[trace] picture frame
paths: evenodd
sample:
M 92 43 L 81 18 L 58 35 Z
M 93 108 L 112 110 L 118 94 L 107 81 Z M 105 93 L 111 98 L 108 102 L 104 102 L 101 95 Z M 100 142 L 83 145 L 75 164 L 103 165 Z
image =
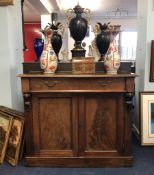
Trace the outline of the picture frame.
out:
M 16 166 L 18 163 L 19 158 L 21 157 L 20 153 L 24 151 L 22 150 L 24 143 L 24 138 L 23 140 L 24 134 L 24 124 L 25 122 L 24 115 L 23 113 L 12 109 L 7 107 L 1 106 L 0 107 L 0 111 L 4 113 L 8 114 L 13 117 L 12 122 L 12 124 L 9 138 L 7 147 L 5 156 L 5 160 L 13 166 Z
M 153 82 L 154 82 L 154 40 L 152 40 L 151 43 L 151 58 L 150 71 L 150 80 L 148 81 Z
M 13 118 L 13 117 L 9 115 L 2 112 L 0 112 L 0 164 L 2 164 L 4 160 L 6 152 L 8 142 L 11 129 Z
M 141 145 L 146 145 L 151 146 L 149 145 L 154 145 L 154 92 L 140 92 L 140 110 L 140 133 L 141 141 Z
M 15 5 L 14 4 L 14 0 L 0 0 L 0 6 Z

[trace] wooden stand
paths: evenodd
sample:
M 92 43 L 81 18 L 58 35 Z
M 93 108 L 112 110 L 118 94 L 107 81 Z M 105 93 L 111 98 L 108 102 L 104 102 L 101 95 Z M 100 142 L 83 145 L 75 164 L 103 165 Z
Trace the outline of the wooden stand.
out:
M 135 74 L 127 74 L 107 75 L 103 74 L 87 75 L 57 74 L 53 75 L 33 74 L 24 74 L 19 76 L 21 77 L 25 108 L 26 124 L 26 146 L 27 150 L 26 155 L 26 166 L 33 166 L 58 167 L 123 167 L 132 166 L 132 158 L 131 125 L 131 111 L 132 99 L 134 92 L 134 82 Z

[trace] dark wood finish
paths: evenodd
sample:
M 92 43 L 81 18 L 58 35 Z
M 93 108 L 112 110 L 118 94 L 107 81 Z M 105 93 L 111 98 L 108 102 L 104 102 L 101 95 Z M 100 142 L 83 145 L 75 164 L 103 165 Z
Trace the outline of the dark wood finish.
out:
M 110 157 L 96 157 L 98 158 L 92 157 L 77 157 L 67 158 L 62 157 L 62 158 L 56 157 L 50 158 L 52 157 L 36 157 L 32 156 L 34 157 L 26 157 L 26 166 L 32 166 L 36 167 L 40 166 L 49 167 L 71 167 L 69 168 L 76 167 L 80 167 L 84 168 L 86 167 L 90 168 L 95 167 L 131 167 L 132 165 L 133 158 L 132 156 Z
M 127 74 L 107 75 L 103 74 L 87 75 L 57 74 L 53 75 L 34 74 L 25 74 L 19 75 L 22 79 L 22 86 L 25 104 L 26 128 L 26 140 L 27 144 L 26 163 L 27 166 L 67 167 L 111 167 L 132 166 L 131 138 L 131 113 L 132 99 L 134 92 L 134 82 L 135 74 Z
M 41 73 L 42 71 L 40 67 L 40 63 L 28 62 L 24 62 L 23 65 L 23 72 L 24 74 L 39 73 L 37 72 Z M 58 69 L 55 71 L 58 73 L 65 73 L 70 72 L 71 74 L 72 70 L 72 62 L 66 63 L 59 62 L 58 65 Z M 119 72 L 123 72 L 124 74 L 124 72 L 128 73 L 132 72 L 133 73 L 131 69 L 132 69 L 131 64 L 132 66 L 132 62 L 121 62 L 121 65 L 119 69 Z M 104 63 L 102 62 L 97 62 L 96 61 L 95 66 L 96 73 L 99 72 L 104 72 Z
M 84 105 L 85 112 L 83 116 L 83 119 L 85 116 L 83 127 L 84 125 L 86 136 L 86 140 L 84 137 L 82 141 L 86 141 L 83 156 L 104 157 L 113 156 L 119 156 L 117 155 L 123 151 L 121 150 L 117 151 L 117 140 L 118 142 L 117 134 L 123 131 L 122 125 L 118 127 L 118 122 L 117 118 L 119 114 L 118 113 L 118 103 L 120 96 L 116 94 L 110 93 L 111 94 L 101 93 L 103 94 L 98 94 L 88 95 L 90 94 L 85 95 L 84 100 L 85 98 L 85 107 Z M 125 113 L 121 113 L 122 116 Z M 122 146 L 118 144 L 120 147 Z M 112 106 L 112 111 L 111 109 Z M 125 111 L 120 111 L 123 112 Z
M 57 94 L 34 94 L 32 98 L 33 108 L 33 122 L 34 130 L 33 130 L 35 137 L 34 136 L 35 148 L 35 153 L 41 156 L 52 156 L 50 157 L 62 156 L 67 157 L 76 155 L 76 151 L 74 151 L 78 149 L 75 148 L 76 144 L 72 134 L 73 132 L 76 136 L 77 129 L 76 131 L 74 127 L 76 125 L 73 121 L 77 120 L 77 114 L 72 115 L 73 113 L 73 109 L 77 107 L 77 102 L 74 98 L 73 95 L 65 94 L 61 95 Z
M 152 40 L 151 43 L 151 59 L 150 72 L 150 82 L 154 82 L 154 40 Z
M 45 78 L 77 78 L 75 79 L 80 78 L 106 78 L 104 79 L 109 78 L 133 78 L 137 76 L 139 75 L 137 75 L 132 73 L 132 74 L 125 73 L 124 75 L 124 73 L 112 74 L 105 74 L 101 73 L 93 74 L 86 74 L 76 75 L 69 73 L 57 73 L 55 74 L 19 74 L 18 77 L 27 78 L 42 78 L 40 77 Z
M 59 90 L 74 91 L 86 90 L 93 91 L 97 90 L 108 91 L 113 91 L 113 89 L 114 89 L 121 92 L 121 91 L 125 91 L 125 82 L 124 84 L 125 79 L 123 78 L 118 79 L 112 78 L 108 78 L 104 79 L 100 78 L 90 79 L 89 78 L 79 79 L 69 78 L 69 80 L 68 82 L 68 78 L 58 78 L 60 79 L 54 78 L 45 78 L 47 79 L 41 78 L 33 78 L 30 82 L 30 88 L 32 92 L 37 91 L 46 91 Z

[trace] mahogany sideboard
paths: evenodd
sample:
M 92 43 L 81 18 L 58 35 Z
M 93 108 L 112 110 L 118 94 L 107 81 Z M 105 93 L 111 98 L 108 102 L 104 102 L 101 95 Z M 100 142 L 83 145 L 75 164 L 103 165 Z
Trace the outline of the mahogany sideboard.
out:
M 37 74 L 23 74 L 18 76 L 21 77 L 22 87 L 24 102 L 26 122 L 26 156 L 25 158 L 27 166 L 63 167 L 123 167 L 132 166 L 133 160 L 132 152 L 131 129 L 131 121 L 132 99 L 134 92 L 134 80 L 136 76 L 135 74 L 126 74 L 108 75 L 104 74 L 86 75 L 58 74 L 53 75 Z

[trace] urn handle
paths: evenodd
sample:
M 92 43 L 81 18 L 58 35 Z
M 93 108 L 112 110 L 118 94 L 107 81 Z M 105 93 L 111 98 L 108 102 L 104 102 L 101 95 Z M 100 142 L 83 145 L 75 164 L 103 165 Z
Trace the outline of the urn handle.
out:
M 66 10 L 65 13 L 67 21 L 67 22 L 68 27 L 71 19 L 72 19 L 72 15 L 74 12 L 74 10 L 70 8 Z
M 49 87 L 49 88 L 54 87 L 57 83 L 57 81 L 44 81 L 45 85 Z
M 90 9 L 86 9 L 88 8 L 84 9 L 84 13 L 86 14 L 86 18 L 87 18 L 88 25 L 90 25 L 91 13 Z

